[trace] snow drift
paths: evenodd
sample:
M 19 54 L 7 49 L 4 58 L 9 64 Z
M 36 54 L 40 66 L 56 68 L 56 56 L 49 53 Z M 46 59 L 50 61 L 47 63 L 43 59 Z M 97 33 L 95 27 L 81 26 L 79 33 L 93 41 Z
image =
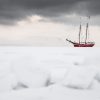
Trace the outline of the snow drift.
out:
M 69 100 L 76 100 L 74 99 L 81 100 L 100 100 L 100 94 L 99 96 L 100 88 L 100 61 L 99 63 L 100 55 L 99 50 L 98 48 L 90 49 L 83 49 L 75 48 L 77 49 L 69 48 L 43 48 L 35 47 L 37 48 L 29 47 L 0 47 L 0 100 L 27 100 L 27 99 L 31 100 L 35 99 L 36 100 L 64 100 L 68 99 Z

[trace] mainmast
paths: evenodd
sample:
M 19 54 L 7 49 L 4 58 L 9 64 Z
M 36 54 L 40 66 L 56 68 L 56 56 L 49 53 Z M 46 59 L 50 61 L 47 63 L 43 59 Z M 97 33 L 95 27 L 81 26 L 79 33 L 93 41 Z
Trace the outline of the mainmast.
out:
M 89 22 L 87 22 L 86 27 L 86 34 L 85 41 L 85 45 L 87 42 L 88 34 Z M 89 19 L 90 21 L 90 16 L 88 17 Z
M 81 16 L 80 18 L 80 22 L 79 33 L 79 45 L 81 41 L 81 31 L 82 27 L 81 22 Z
M 81 30 L 81 24 L 80 22 L 79 34 L 79 45 L 81 41 L 80 42 Z
M 87 43 L 88 31 L 88 24 L 87 22 L 86 29 L 86 33 L 85 44 Z

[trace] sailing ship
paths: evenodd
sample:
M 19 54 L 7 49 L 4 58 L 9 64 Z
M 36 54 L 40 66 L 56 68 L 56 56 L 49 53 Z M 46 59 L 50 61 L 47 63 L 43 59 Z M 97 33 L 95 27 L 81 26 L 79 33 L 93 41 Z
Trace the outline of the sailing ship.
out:
M 73 44 L 75 48 L 76 47 L 92 47 L 96 44 L 93 42 L 87 42 L 88 37 L 89 33 L 88 34 L 89 30 L 88 32 L 89 26 L 89 22 L 86 23 L 86 28 L 85 41 L 83 42 L 81 42 L 81 32 L 82 26 L 80 21 L 79 35 L 79 37 L 78 35 L 79 41 L 78 42 L 74 42 L 68 39 L 65 40 Z M 90 16 L 89 19 L 90 21 Z

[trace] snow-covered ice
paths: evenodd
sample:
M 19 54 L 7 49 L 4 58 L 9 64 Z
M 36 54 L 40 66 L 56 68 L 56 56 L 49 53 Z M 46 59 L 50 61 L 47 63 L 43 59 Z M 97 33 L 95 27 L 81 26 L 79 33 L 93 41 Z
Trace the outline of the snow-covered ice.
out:
M 68 100 L 100 100 L 100 52 L 100 48 L 76 48 L 56 47 L 7 47 L 0 47 L 0 100 Z

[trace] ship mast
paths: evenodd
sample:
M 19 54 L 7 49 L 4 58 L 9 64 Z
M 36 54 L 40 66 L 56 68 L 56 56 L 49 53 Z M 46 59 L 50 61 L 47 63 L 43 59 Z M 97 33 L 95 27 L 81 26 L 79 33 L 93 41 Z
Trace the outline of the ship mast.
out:
M 81 32 L 82 27 L 81 24 L 81 19 L 80 17 L 80 22 L 79 33 L 79 45 L 81 41 L 80 42 Z
M 85 41 L 85 45 L 87 42 L 88 34 L 89 22 L 87 22 L 86 27 L 86 34 Z M 90 17 L 89 15 L 89 19 L 90 21 Z
M 80 45 L 80 41 L 81 29 L 81 25 L 80 23 L 79 35 L 79 43 Z

